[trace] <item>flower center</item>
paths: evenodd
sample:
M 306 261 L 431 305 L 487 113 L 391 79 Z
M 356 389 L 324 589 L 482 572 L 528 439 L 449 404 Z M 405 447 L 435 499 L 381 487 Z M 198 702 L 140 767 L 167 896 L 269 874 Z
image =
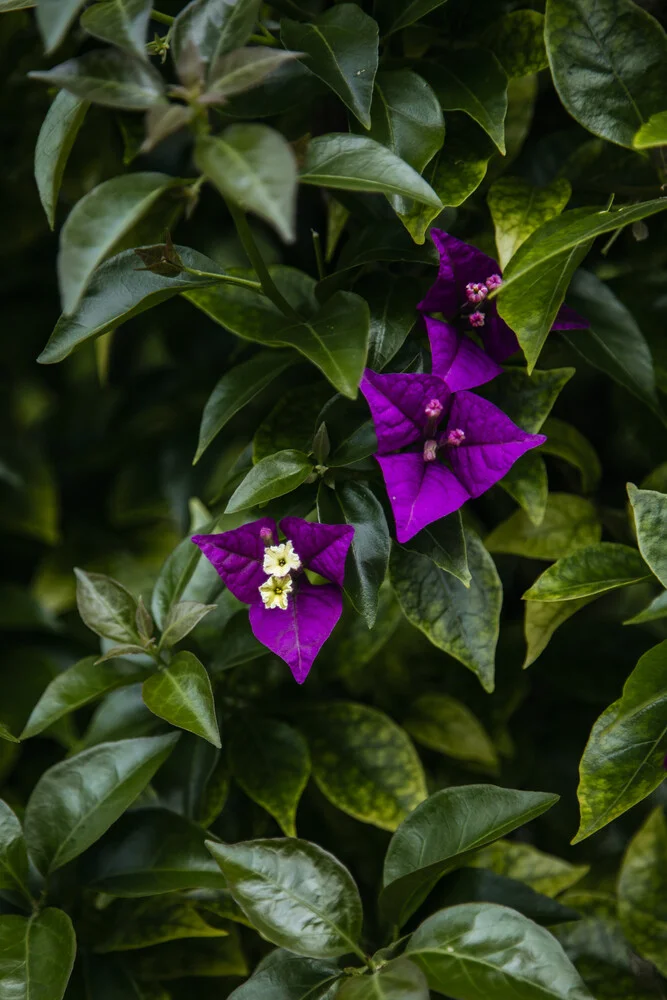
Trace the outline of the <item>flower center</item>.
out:
M 483 312 L 478 310 L 470 314 L 469 319 L 471 326 L 475 328 L 479 328 L 485 326 L 485 317 Z
M 502 285 L 503 281 L 502 277 L 498 274 L 493 274 L 486 279 L 485 284 L 489 292 L 490 291 L 494 290 Z
M 288 596 L 291 592 L 293 588 L 293 582 L 290 576 L 281 578 L 273 576 L 260 586 L 259 590 L 264 606 L 270 609 L 277 608 L 283 610 L 287 610 L 288 604 Z
M 486 297 L 488 293 L 488 287 L 483 283 L 471 283 L 473 282 L 467 284 L 465 289 L 467 298 L 470 303 L 476 305 L 483 301 Z
M 459 428 L 453 428 L 448 434 L 446 441 L 447 446 L 452 447 L 460 447 L 465 442 L 466 436 L 464 431 Z

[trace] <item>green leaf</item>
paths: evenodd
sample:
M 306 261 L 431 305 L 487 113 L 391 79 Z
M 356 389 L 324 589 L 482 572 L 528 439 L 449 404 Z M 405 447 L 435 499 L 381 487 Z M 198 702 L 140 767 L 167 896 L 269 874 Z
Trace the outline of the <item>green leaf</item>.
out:
M 564 178 L 557 178 L 550 184 L 544 187 L 536 187 L 519 177 L 504 176 L 493 183 L 487 196 L 487 200 L 495 228 L 495 237 L 499 261 L 503 270 L 516 251 L 540 225 L 561 213 L 567 204 L 571 194 L 571 183 Z
M 295 156 L 289 144 L 278 131 L 261 124 L 230 125 L 219 137 L 199 136 L 195 150 L 195 161 L 199 170 L 207 176 L 223 195 L 245 210 L 252 212 L 273 226 L 284 241 L 293 242 L 295 238 L 295 223 L 297 180 L 297 168 Z
M 387 830 L 394 830 L 410 811 L 426 797 L 426 785 L 421 763 L 411 742 L 402 729 L 381 711 L 364 705 L 345 702 L 333 702 L 326 705 L 311 708 L 299 722 L 308 738 L 312 757 L 313 777 L 324 795 L 340 809 L 359 820 Z
M 667 616 L 667 590 L 656 596 L 644 610 L 626 620 L 623 624 L 642 624 L 661 619 Z
M 485 690 L 491 692 L 494 688 L 494 665 L 502 597 L 501 583 L 492 559 L 477 536 L 470 533 L 466 535 L 468 561 L 472 578 L 468 588 L 456 578 L 441 569 L 427 557 L 398 546 L 393 548 L 390 564 L 391 581 L 405 615 L 414 626 L 422 631 L 433 644 L 455 658 L 476 674 Z
M 403 822 L 390 841 L 384 864 L 383 889 L 380 899 L 381 908 L 387 919 L 401 927 L 422 903 L 442 876 L 466 863 L 471 853 L 542 814 L 558 801 L 558 796 L 547 793 L 520 791 L 482 784 L 444 789 L 432 795 Z
M 303 452 L 287 449 L 261 460 L 249 471 L 228 502 L 225 513 L 231 513 L 247 509 L 293 491 L 304 482 L 312 472 L 312 463 Z
M 129 967 L 139 981 L 148 987 L 165 980 L 178 980 L 191 977 L 202 977 L 218 979 L 222 977 L 245 977 L 248 973 L 247 963 L 242 951 L 237 931 L 232 925 L 227 936 L 205 939 L 180 940 L 141 950 L 126 957 Z M 159 1000 L 169 995 L 162 993 Z
M 485 537 L 484 544 L 490 552 L 502 552 L 535 559 L 556 560 L 569 555 L 578 549 L 598 543 L 601 539 L 602 529 L 595 506 L 588 501 L 575 495 L 560 493 L 550 493 L 545 514 L 540 526 L 535 526 L 523 511 L 517 511 Z
M 507 112 L 507 75 L 494 55 L 485 49 L 470 48 L 463 51 L 450 50 L 439 63 L 423 60 L 419 64 L 420 72 L 432 87 L 444 111 L 463 111 L 481 126 L 494 142 L 500 153 L 505 154 L 505 119 Z
M 402 196 L 441 209 L 443 204 L 430 186 L 410 165 L 380 143 L 368 137 L 348 134 L 330 134 L 317 137 L 309 142 L 299 180 L 303 183 L 336 189 Z
M 498 904 L 512 909 L 538 924 L 551 928 L 557 925 L 578 920 L 579 912 L 572 908 L 538 893 L 521 881 L 488 870 L 466 867 L 449 878 L 443 892 L 443 901 L 447 908 L 458 904 L 479 903 Z
M 525 622 L 524 627 L 527 650 L 523 666 L 524 670 L 534 663 L 547 646 L 554 632 L 566 621 L 593 600 L 595 595 L 570 600 L 545 602 L 527 600 L 525 606 Z
M 77 583 L 77 603 L 79 614 L 86 625 L 94 632 L 103 637 L 125 643 L 137 642 L 136 619 L 137 602 L 134 597 L 118 582 L 103 574 L 89 573 L 75 568 Z
M 20 10 L 35 7 L 37 4 L 37 0 L 0 0 L 0 13 L 13 11 L 14 10 Z
M 165 621 L 163 633 L 159 645 L 160 649 L 175 645 L 191 632 L 205 616 L 216 609 L 217 605 L 207 605 L 194 601 L 185 601 L 172 605 Z
M 152 7 L 152 0 L 102 0 L 84 11 L 81 18 L 81 25 L 88 33 L 101 40 L 109 43 L 141 59 L 146 59 L 146 40 Z
M 76 936 L 69 916 L 60 909 L 50 907 L 30 917 L 15 915 L 0 915 L 0 991 L 7 1000 L 59 1000 L 63 997 L 73 968 L 76 952 Z
M 580 782 L 578 792 L 581 814 L 581 825 L 572 843 L 577 843 L 599 830 L 654 791 L 662 782 L 665 776 L 663 761 L 667 748 L 667 728 L 665 709 L 667 698 L 667 642 L 662 642 L 643 655 L 625 683 L 621 698 L 604 711 L 594 725 L 580 763 Z
M 536 10 L 514 10 L 491 24 L 480 41 L 491 49 L 509 77 L 516 78 L 537 73 L 549 65 L 544 42 L 544 16 Z
M 628 845 L 620 869 L 617 887 L 618 895 L 618 911 L 624 933 L 636 951 L 653 964 L 664 976 L 667 971 L 667 915 L 665 911 L 665 900 L 667 893 L 667 825 L 662 807 L 658 807 L 649 816 Z
M 429 1000 L 430 995 L 426 978 L 420 968 L 408 959 L 402 957 L 386 963 L 379 971 L 367 976 L 355 976 L 344 979 L 336 995 L 339 1000 Z
M 343 3 L 319 15 L 311 22 L 298 22 L 286 18 L 281 21 L 281 40 L 286 48 L 305 53 L 305 62 L 309 69 L 333 90 L 366 128 L 370 126 L 370 113 L 374 81 L 378 63 L 378 27 L 375 21 L 361 10 L 356 4 Z
M 667 88 L 667 39 L 659 23 L 638 5 L 627 0 L 600 0 L 592 7 L 583 0 L 548 0 L 546 8 L 545 40 L 554 83 L 564 106 L 577 121 L 596 136 L 632 148 L 635 132 L 655 113 L 663 110 Z
M 434 562 L 436 566 L 455 577 L 468 589 L 472 578 L 468 565 L 466 538 L 460 511 L 451 515 L 441 519 L 423 529 L 405 545 L 408 549 L 426 556 Z
M 395 15 L 386 32 L 387 36 L 410 25 L 424 17 L 429 13 L 442 5 L 447 0 L 406 0 L 400 0 L 400 2 L 393 4 Z
M 558 419 L 549 417 L 541 429 L 547 437 L 547 441 L 541 446 L 542 453 L 553 455 L 566 461 L 578 469 L 581 474 L 582 491 L 587 494 L 594 493 L 598 486 L 602 471 L 599 458 L 595 450 L 586 437 L 572 425 Z
M 530 844 L 516 841 L 499 840 L 479 850 L 467 863 L 469 866 L 488 869 L 500 875 L 518 880 L 531 887 L 535 892 L 554 898 L 580 881 L 589 872 L 589 865 L 574 865 L 558 857 L 542 852 Z
M 403 724 L 410 735 L 424 746 L 458 760 L 479 764 L 486 770 L 494 772 L 498 769 L 498 757 L 494 746 L 483 726 L 476 717 L 463 703 L 448 695 L 435 692 L 429 692 L 418 697 L 413 703 Z
M 257 86 L 269 75 L 286 63 L 300 56 L 300 53 L 268 48 L 258 47 L 239 48 L 224 55 L 217 61 L 214 70 L 216 75 L 211 80 L 208 88 L 202 99 L 206 103 L 225 103 L 227 97 L 246 91 Z
M 249 797 L 273 816 L 287 837 L 296 837 L 295 821 L 298 804 L 310 776 L 310 758 L 307 744 L 299 732 L 284 723 L 274 719 L 255 717 L 237 717 L 232 720 L 229 737 L 229 759 L 233 777 Z
M 581 208 L 571 210 L 546 222 L 530 236 L 511 259 L 503 275 L 503 284 L 498 291 L 498 311 L 515 332 L 528 362 L 529 372 L 533 369 L 548 333 L 554 322 L 571 278 L 597 236 L 650 216 L 667 208 L 667 197 L 607 211 L 592 211 Z
M 548 477 L 545 463 L 541 454 L 536 451 L 531 451 L 518 459 L 503 478 L 499 484 L 504 491 L 515 500 L 526 514 L 530 522 L 535 526 L 541 525 L 547 508 L 548 498 Z
M 95 270 L 116 244 L 148 211 L 161 195 L 176 183 L 162 173 L 137 173 L 116 177 L 101 184 L 82 198 L 71 211 L 61 232 L 58 271 L 64 313 L 71 316 L 77 308 Z
M 427 919 L 415 932 L 409 942 L 405 954 L 423 969 L 431 989 L 460 1000 L 503 1000 L 512 994 L 519 995 L 526 1000 L 594 1000 L 561 946 L 549 932 L 513 909 L 488 903 L 468 903 L 442 910 Z
M 260 840 L 234 844 L 224 844 L 207 841 L 207 846 L 223 871 L 232 894 L 254 927 L 262 937 L 295 953 L 314 958 L 331 958 L 352 952 L 362 954 L 357 943 L 361 931 L 362 907 L 357 887 L 347 869 L 333 856 L 315 844 L 293 838 L 282 840 Z
M 225 53 L 245 45 L 258 18 L 260 0 L 237 0 L 221 3 L 217 0 L 197 0 L 187 5 L 177 17 L 172 27 L 171 47 L 177 67 L 182 75 L 189 68 L 193 60 L 201 72 L 202 77 L 207 73 L 212 77 L 216 63 Z
M 92 656 L 81 660 L 59 674 L 49 683 L 34 708 L 21 734 L 21 739 L 27 739 L 40 733 L 62 718 L 81 707 L 120 687 L 145 679 L 151 668 L 128 661 L 118 660 L 111 663 L 99 662 Z
M 333 491 L 322 484 L 318 494 L 318 515 L 321 521 L 331 523 L 345 523 L 353 526 L 355 531 L 347 561 L 344 589 L 358 613 L 363 616 L 369 628 L 374 626 L 378 605 L 378 592 L 386 574 L 390 554 L 391 540 L 383 508 L 371 490 L 363 483 L 339 481 Z
M 332 962 L 304 958 L 282 949 L 276 949 L 262 959 L 249 979 L 231 994 L 229 1000 L 326 1000 L 331 1000 L 331 989 L 342 975 L 341 970 Z
M 227 937 L 229 932 L 223 928 L 212 926 L 205 921 L 192 902 L 167 895 L 149 898 L 138 903 L 134 901 L 117 901 L 104 911 L 95 946 L 95 952 L 99 954 L 130 951 L 174 940 Z
M 402 345 L 416 322 L 414 285 L 412 279 L 406 276 L 396 276 L 388 283 L 382 275 L 372 274 L 365 277 L 356 284 L 357 291 L 366 301 L 370 310 L 370 327 L 368 367 L 379 372 L 390 362 Z
M 25 817 L 25 835 L 30 855 L 42 873 L 50 873 L 75 858 L 102 836 L 141 792 L 170 753 L 179 737 L 175 735 L 122 740 L 99 745 L 67 759 L 46 770 L 37 783 L 28 801 Z
M 145 62 L 136 59 L 117 49 L 95 49 L 75 59 L 69 60 L 47 71 L 32 71 L 29 76 L 53 86 L 65 89 L 80 98 L 104 106 L 132 111 L 147 110 L 157 104 L 166 104 L 163 79 L 155 68 Z
M 37 0 L 37 23 L 44 42 L 46 53 L 49 54 L 55 50 L 63 40 L 72 22 L 83 5 L 84 0 Z
M 83 874 L 83 881 L 96 891 L 127 898 L 147 896 L 195 888 L 225 890 L 225 881 L 219 869 L 204 846 L 205 832 L 195 823 L 167 809 L 151 807 L 132 811 L 123 816 L 91 854 Z
M 138 654 L 145 655 L 147 651 L 147 645 L 131 644 L 124 644 L 111 647 L 103 656 L 98 657 L 95 661 L 96 664 L 101 664 L 114 659 Z
M 64 172 L 70 153 L 87 112 L 89 104 L 86 100 L 74 96 L 64 89 L 57 94 L 41 126 L 35 150 L 35 177 L 40 197 L 50 228 L 54 229 L 57 202 Z
M 665 527 L 667 523 L 667 495 L 653 490 L 641 490 L 629 482 L 627 489 L 629 500 L 632 507 L 639 550 L 651 570 L 663 586 L 667 588 L 667 561 L 661 541 L 665 535 Z
M 194 733 L 217 747 L 221 746 L 212 688 L 208 673 L 197 658 L 191 652 L 183 651 L 175 655 L 169 665 L 149 677 L 143 684 L 142 697 L 148 708 L 156 715 L 173 725 Z
M 573 349 L 594 367 L 608 375 L 651 408 L 655 413 L 662 413 L 656 390 L 656 379 L 650 347 L 632 314 L 605 284 L 588 271 L 580 270 L 574 277 L 567 299 L 591 321 L 591 329 L 562 334 Z
M 538 433 L 564 387 L 575 374 L 575 369 L 570 367 L 545 370 L 533 370 L 531 374 L 520 368 L 509 368 L 489 385 L 484 395 L 505 412 L 512 420 L 529 433 Z
M 637 132 L 633 140 L 633 144 L 634 148 L 642 150 L 667 145 L 667 111 L 662 111 L 653 115 Z
M 9 806 L 4 801 L 0 799 L 0 889 L 20 892 L 26 899 L 31 899 L 28 884 L 29 871 L 27 851 L 22 828 L 18 818 Z
M 603 542 L 584 547 L 556 562 L 541 575 L 523 596 L 526 601 L 565 601 L 592 596 L 649 578 L 648 568 L 638 552 L 634 549 L 618 543 Z
M 308 384 L 294 388 L 289 392 L 281 395 L 274 406 L 256 430 L 253 440 L 253 463 L 282 450 L 292 448 L 307 453 L 311 452 L 318 422 L 322 420 L 320 414 L 324 405 L 331 397 L 332 390 L 329 383 L 322 381 L 316 382 L 311 380 Z
M 209 445 L 233 416 L 260 393 L 269 384 L 295 362 L 296 356 L 291 352 L 265 351 L 256 355 L 249 360 L 227 372 L 216 385 L 204 408 L 199 435 L 199 440 L 193 464 L 197 462 Z
M 222 517 L 210 520 L 205 509 L 199 510 L 195 507 L 188 533 L 170 554 L 162 566 L 155 583 L 151 600 L 151 612 L 158 628 L 162 629 L 170 608 L 185 595 L 194 599 L 209 596 L 208 582 L 214 583 L 217 588 L 217 574 L 190 539 L 194 533 L 209 533 L 238 526 L 238 519 Z

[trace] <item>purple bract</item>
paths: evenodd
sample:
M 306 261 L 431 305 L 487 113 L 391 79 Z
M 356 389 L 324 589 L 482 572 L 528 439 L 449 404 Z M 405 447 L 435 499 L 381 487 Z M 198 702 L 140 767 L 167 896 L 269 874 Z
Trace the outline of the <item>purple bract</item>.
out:
M 520 456 L 547 440 L 544 436 L 525 433 L 493 404 L 466 390 L 453 393 L 439 375 L 407 374 L 378 374 L 366 369 L 360 387 L 369 404 L 378 440 L 377 460 L 381 467 L 396 523 L 398 542 L 406 542 L 427 525 L 457 510 L 469 499 L 478 497 L 501 479 Z
M 354 528 L 347 525 L 329 525 L 309 522 L 297 517 L 285 517 L 279 522 L 286 541 L 279 542 L 277 524 L 270 518 L 263 518 L 230 531 L 209 535 L 198 535 L 191 538 L 209 560 L 233 595 L 250 606 L 249 615 L 252 631 L 258 640 L 287 663 L 298 683 L 304 683 L 315 658 L 339 619 L 342 611 L 342 589 L 346 557 L 354 534 Z M 303 572 L 308 568 L 331 582 L 320 585 L 312 584 Z

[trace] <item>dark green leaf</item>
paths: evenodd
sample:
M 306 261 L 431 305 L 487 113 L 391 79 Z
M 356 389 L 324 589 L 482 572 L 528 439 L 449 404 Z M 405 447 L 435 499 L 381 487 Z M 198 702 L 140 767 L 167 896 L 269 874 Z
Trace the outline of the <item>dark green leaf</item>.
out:
M 192 631 L 207 614 L 216 609 L 217 605 L 205 605 L 199 602 L 185 601 L 172 605 L 164 624 L 164 630 L 159 645 L 160 649 L 173 646 L 179 642 Z
M 231 891 L 255 929 L 267 940 L 298 954 L 314 958 L 332 958 L 352 952 L 361 954 L 357 942 L 361 931 L 362 909 L 358 891 L 350 873 L 338 860 L 318 846 L 302 840 L 286 839 L 282 840 L 260 840 L 234 844 L 222 844 L 208 841 L 207 846 L 222 869 Z
M 588 597 L 649 578 L 649 570 L 640 555 L 635 549 L 616 543 L 603 542 L 584 547 L 559 560 L 546 570 L 524 594 L 524 599 L 528 601 L 550 601 L 558 602 Z
M 432 524 L 423 529 L 407 543 L 406 547 L 412 551 L 428 556 L 439 568 L 454 576 L 467 588 L 472 578 L 468 565 L 466 540 L 460 511 L 455 513 Z
M 331 1000 L 333 994 L 331 990 L 342 974 L 340 969 L 332 962 L 304 958 L 282 949 L 275 949 L 259 963 L 250 979 L 231 994 L 229 1000 Z
M 242 46 L 247 42 L 258 17 L 260 0 L 234 0 L 222 3 L 217 0 L 193 0 L 178 16 L 173 26 L 171 45 L 175 61 L 181 75 L 189 68 L 193 60 L 201 70 L 201 76 L 212 72 L 217 60 L 226 53 Z
M 527 600 L 525 606 L 525 623 L 524 627 L 527 650 L 523 666 L 524 669 L 533 664 L 545 649 L 554 633 L 560 626 L 577 612 L 595 599 L 595 595 L 569 600 L 544 602 Z
M 426 978 L 419 967 L 405 958 L 401 957 L 385 964 L 379 971 L 367 976 L 355 976 L 344 979 L 336 996 L 341 1000 L 429 1000 L 429 991 Z
M 284 18 L 281 23 L 281 39 L 286 48 L 305 53 L 305 62 L 309 69 L 334 91 L 365 127 L 370 127 L 370 113 L 374 81 L 378 63 L 378 27 L 375 21 L 361 10 L 356 4 L 342 3 L 320 15 L 310 22 L 299 22 Z
M 152 0 L 102 0 L 84 11 L 81 20 L 82 27 L 90 34 L 142 59 L 146 59 L 146 39 L 152 7 Z
M 168 895 L 149 898 L 139 903 L 124 901 L 118 901 L 104 911 L 98 934 L 98 942 L 95 947 L 96 953 L 126 952 L 170 941 L 185 939 L 227 937 L 228 933 L 225 929 L 209 925 L 192 902 Z
M 503 478 L 499 484 L 505 492 L 515 500 L 526 514 L 531 523 L 536 526 L 541 525 L 547 508 L 548 498 L 548 477 L 545 463 L 541 454 L 536 451 L 531 451 L 518 459 Z
M 295 823 L 297 807 L 310 775 L 310 758 L 307 745 L 301 734 L 286 724 L 275 719 L 237 716 L 233 721 L 229 737 L 229 759 L 233 777 L 250 798 L 269 812 L 276 820 L 287 837 L 296 837 Z
M 517 841 L 499 840 L 479 850 L 467 863 L 471 866 L 489 869 L 495 873 L 520 881 L 529 886 L 537 893 L 555 898 L 578 882 L 589 872 L 588 865 L 574 865 L 555 856 L 542 852 L 530 844 Z
M 665 538 L 665 526 L 667 522 L 667 495 L 653 490 L 641 490 L 630 483 L 627 487 L 628 496 L 633 512 L 639 550 L 653 573 L 660 581 L 663 587 L 667 587 L 667 560 L 661 540 Z
M 575 374 L 575 368 L 566 367 L 546 370 L 533 370 L 531 374 L 520 368 L 510 368 L 491 383 L 485 395 L 509 416 L 512 420 L 529 433 L 538 433 L 564 387 Z
M 507 76 L 495 56 L 487 50 L 470 48 L 463 51 L 448 51 L 439 63 L 427 61 L 420 62 L 420 71 L 434 90 L 443 110 L 448 111 L 460 110 L 469 115 L 485 130 L 501 153 L 505 154 L 505 119 L 507 112 Z
M 30 900 L 30 893 L 28 887 L 28 860 L 26 846 L 21 825 L 14 812 L 4 801 L 0 799 L 0 889 L 18 892 Z
M 578 793 L 581 812 L 581 824 L 573 843 L 579 842 L 599 830 L 647 796 L 661 784 L 665 776 L 663 760 L 667 751 L 667 727 L 665 709 L 667 698 L 667 642 L 662 642 L 641 657 L 625 684 L 621 698 L 606 709 L 594 724 L 580 764 L 580 782 Z
M 364 705 L 345 702 L 333 702 L 327 705 L 311 708 L 299 722 L 308 738 L 312 756 L 314 778 L 324 795 L 340 809 L 359 820 L 387 830 L 394 830 L 410 811 L 426 797 L 425 779 L 420 761 L 411 742 L 401 728 L 382 712 Z
M 55 50 L 63 40 L 72 22 L 83 5 L 84 0 L 37 0 L 37 23 L 42 36 L 47 54 Z
M 399 2 L 390 3 L 390 9 L 393 7 L 395 15 L 387 29 L 387 34 L 393 33 L 412 24 L 424 17 L 429 13 L 442 5 L 447 0 L 399 0 Z
M 564 178 L 557 178 L 550 184 L 542 188 L 535 187 L 520 177 L 505 176 L 494 182 L 489 191 L 487 198 L 495 229 L 495 236 L 499 262 L 504 269 L 516 251 L 540 225 L 561 213 L 570 199 L 572 185 Z
M 509 77 L 521 77 L 538 72 L 548 66 L 544 40 L 544 16 L 536 10 L 522 9 L 513 11 L 491 24 L 488 30 L 482 37 L 481 41 L 491 49 Z
M 549 497 L 544 517 L 539 526 L 535 526 L 523 511 L 517 511 L 493 530 L 483 541 L 490 552 L 502 552 L 535 559 L 556 560 L 569 555 L 580 548 L 598 543 L 601 539 L 602 527 L 595 507 L 588 501 L 575 495 L 553 492 Z
M 281 395 L 275 405 L 258 427 L 253 439 L 253 461 L 256 463 L 262 459 L 284 449 L 292 448 L 307 453 L 311 451 L 323 405 L 331 398 L 332 390 L 330 384 L 323 381 L 315 382 L 311 380 L 307 385 L 297 387 L 289 392 Z
M 400 826 L 390 842 L 385 861 L 382 892 L 380 901 L 383 912 L 392 923 L 401 926 L 417 909 L 443 875 L 467 863 L 471 853 L 535 818 L 555 804 L 559 796 L 546 793 L 520 791 L 480 784 L 450 788 L 437 792 L 419 806 Z
M 523 882 L 491 871 L 466 867 L 448 879 L 445 889 L 443 902 L 449 907 L 464 903 L 487 903 L 503 905 L 517 911 L 538 924 L 549 927 L 566 922 L 576 921 L 580 916 L 577 911 L 535 891 Z
M 228 97 L 248 90 L 259 85 L 266 77 L 288 62 L 298 57 L 300 53 L 261 47 L 249 47 L 235 50 L 224 55 L 218 60 L 214 68 L 215 75 L 211 80 L 203 99 L 207 103 L 225 102 Z
M 64 172 L 70 153 L 83 122 L 89 106 L 88 102 L 63 90 L 57 94 L 42 124 L 35 149 L 35 178 L 43 207 L 52 230 L 55 226 L 56 206 Z
M 312 464 L 307 455 L 296 450 L 284 450 L 262 460 L 255 465 L 245 477 L 228 502 L 225 513 L 231 513 L 247 509 L 293 491 L 304 482 L 312 472 Z
M 178 980 L 188 977 L 210 977 L 216 979 L 220 977 L 245 977 L 249 971 L 235 928 L 230 927 L 228 934 L 224 937 L 183 940 L 153 946 L 126 956 L 130 969 L 145 989 L 155 988 L 155 980 Z M 161 993 L 160 1000 L 169 996 Z
M 44 772 L 34 789 L 27 804 L 25 819 L 25 835 L 30 855 L 43 873 L 53 872 L 80 854 L 100 837 L 138 796 L 173 749 L 178 736 L 168 736 L 134 739 L 102 744 L 63 761 Z
M 370 311 L 370 329 L 368 367 L 376 371 L 381 371 L 392 359 L 401 347 L 416 321 L 415 297 L 413 280 L 406 276 L 396 276 L 389 282 L 380 274 L 366 276 L 355 286 L 358 293 L 367 301 Z
M 630 842 L 623 859 L 618 878 L 618 911 L 624 933 L 636 951 L 654 964 L 664 976 L 667 972 L 667 919 L 665 914 L 664 903 L 667 892 L 667 825 L 662 807 L 658 807 L 650 815 Z
M 498 757 L 494 746 L 481 723 L 463 703 L 448 695 L 430 692 L 418 697 L 413 703 L 403 724 L 405 728 L 415 740 L 425 746 L 455 759 L 482 765 L 486 770 L 497 771 Z
M 572 425 L 558 419 L 549 417 L 541 429 L 547 437 L 547 441 L 541 446 L 542 453 L 556 456 L 566 461 L 577 468 L 581 474 L 582 491 L 587 494 L 594 493 L 597 488 L 601 475 L 601 466 L 597 453 L 586 437 Z
M 7 1000 L 62 1000 L 73 967 L 76 951 L 76 936 L 69 916 L 60 909 L 50 907 L 30 917 L 15 915 L 0 915 L 0 989 Z
M 130 56 L 117 49 L 97 49 L 61 64 L 48 71 L 34 71 L 29 76 L 51 85 L 65 89 L 81 99 L 110 107 L 128 110 L 147 110 L 156 104 L 165 103 L 163 80 L 158 71 L 148 64 Z
M 198 659 L 191 652 L 183 651 L 173 657 L 169 665 L 150 676 L 143 684 L 142 695 L 144 702 L 153 713 L 173 725 L 194 733 L 217 747 L 221 746 L 214 701 L 209 675 Z
M 188 534 L 176 547 L 167 558 L 161 568 L 154 586 L 151 602 L 151 611 L 158 628 L 162 629 L 170 608 L 187 593 L 188 598 L 197 599 L 209 595 L 209 584 L 217 586 L 217 574 L 202 556 L 201 551 L 191 542 L 191 536 L 196 533 L 209 533 L 238 526 L 238 519 L 221 518 L 210 520 L 204 511 L 195 511 Z
M 491 692 L 494 688 L 494 666 L 502 596 L 502 587 L 492 559 L 477 536 L 467 533 L 467 553 L 472 579 L 468 588 L 451 574 L 442 570 L 426 556 L 395 546 L 390 561 L 391 580 L 402 608 L 409 621 L 423 632 L 433 644 L 457 659 L 476 674 L 485 690 Z

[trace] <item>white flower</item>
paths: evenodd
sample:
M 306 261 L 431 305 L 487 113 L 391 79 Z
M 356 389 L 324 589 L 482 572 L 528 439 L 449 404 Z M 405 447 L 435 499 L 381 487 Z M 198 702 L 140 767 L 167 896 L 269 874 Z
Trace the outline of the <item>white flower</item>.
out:
M 285 577 L 293 570 L 299 569 L 301 565 L 301 561 L 298 555 L 294 550 L 292 541 L 289 540 L 282 544 L 270 546 L 266 548 L 264 553 L 263 568 L 264 572 L 275 577 Z
M 291 577 L 283 578 L 273 576 L 263 584 L 258 587 L 264 606 L 270 609 L 277 608 L 283 610 L 287 610 L 288 606 L 288 594 L 293 590 L 293 583 Z

